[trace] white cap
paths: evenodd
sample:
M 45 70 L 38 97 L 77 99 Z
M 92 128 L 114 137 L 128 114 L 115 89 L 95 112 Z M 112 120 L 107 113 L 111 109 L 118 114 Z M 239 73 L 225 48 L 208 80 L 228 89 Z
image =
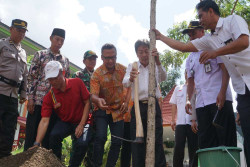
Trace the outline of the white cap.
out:
M 63 69 L 61 63 L 57 61 L 51 61 L 47 63 L 45 67 L 45 80 L 48 80 L 46 79 L 57 77 L 59 73 L 59 71 Z

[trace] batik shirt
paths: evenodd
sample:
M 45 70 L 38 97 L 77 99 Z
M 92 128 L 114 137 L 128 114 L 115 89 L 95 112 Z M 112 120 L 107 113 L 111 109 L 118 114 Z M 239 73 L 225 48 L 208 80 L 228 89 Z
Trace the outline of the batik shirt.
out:
M 46 65 L 49 61 L 55 60 L 60 62 L 65 72 L 65 77 L 69 77 L 70 75 L 69 62 L 68 58 L 64 57 L 60 52 L 56 55 L 53 54 L 50 49 L 47 49 L 36 52 L 30 66 L 28 77 L 28 90 L 27 88 L 28 99 L 33 99 L 35 103 L 35 105 L 42 105 L 43 99 L 43 98 L 47 93 L 50 89 L 51 86 L 50 86 L 49 82 L 45 80 L 45 74 L 44 69 Z
M 105 65 L 100 66 L 93 74 L 91 78 L 91 82 L 90 86 L 91 94 L 94 94 L 105 100 L 107 105 L 108 105 L 108 109 L 106 110 L 106 114 L 112 114 L 113 122 L 117 122 L 118 121 L 123 120 L 123 116 L 120 111 L 121 106 L 124 101 L 124 92 L 122 81 L 126 72 L 126 67 L 118 63 L 116 63 L 114 72 L 110 72 L 106 69 Z M 97 111 L 97 108 L 93 109 Z

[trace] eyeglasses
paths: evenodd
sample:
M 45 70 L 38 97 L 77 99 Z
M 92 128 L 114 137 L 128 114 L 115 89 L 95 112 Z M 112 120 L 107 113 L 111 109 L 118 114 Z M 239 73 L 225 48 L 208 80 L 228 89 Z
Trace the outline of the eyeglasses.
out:
M 115 60 L 117 57 L 116 56 L 108 57 L 103 56 L 101 57 L 105 60 Z

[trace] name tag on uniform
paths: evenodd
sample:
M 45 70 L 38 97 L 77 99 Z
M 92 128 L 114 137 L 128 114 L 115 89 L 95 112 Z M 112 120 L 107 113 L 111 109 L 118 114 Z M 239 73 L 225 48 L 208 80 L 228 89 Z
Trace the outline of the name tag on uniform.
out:
M 207 73 L 212 71 L 212 69 L 210 61 L 209 61 L 204 64 L 205 72 Z

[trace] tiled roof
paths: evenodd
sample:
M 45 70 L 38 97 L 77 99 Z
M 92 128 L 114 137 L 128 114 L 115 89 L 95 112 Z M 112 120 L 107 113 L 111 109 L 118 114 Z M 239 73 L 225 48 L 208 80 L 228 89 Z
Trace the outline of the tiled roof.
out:
M 172 108 L 171 104 L 169 104 L 170 99 L 176 86 L 174 86 L 163 100 L 162 107 L 162 114 L 163 122 L 163 126 L 170 126 L 171 124 L 172 115 L 171 110 L 171 106 Z

